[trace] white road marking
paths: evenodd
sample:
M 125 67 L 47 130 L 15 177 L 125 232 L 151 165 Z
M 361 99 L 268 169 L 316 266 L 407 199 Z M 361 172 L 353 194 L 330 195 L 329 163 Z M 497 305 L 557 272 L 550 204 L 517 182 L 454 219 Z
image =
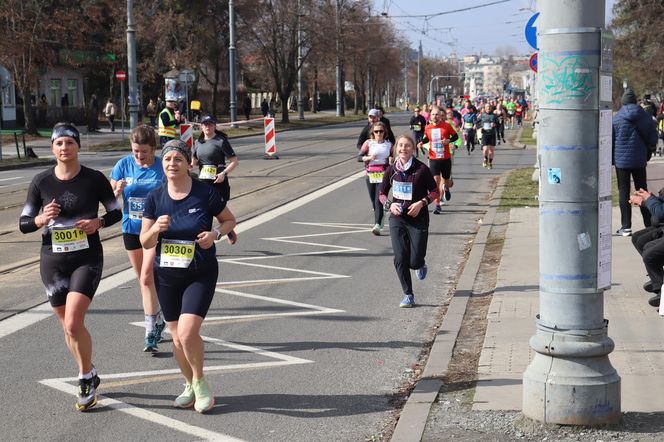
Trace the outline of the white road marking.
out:
M 15 176 L 17 177 L 1 178 L 0 177 L 0 181 L 6 181 L 18 179 L 23 178 L 19 176 Z

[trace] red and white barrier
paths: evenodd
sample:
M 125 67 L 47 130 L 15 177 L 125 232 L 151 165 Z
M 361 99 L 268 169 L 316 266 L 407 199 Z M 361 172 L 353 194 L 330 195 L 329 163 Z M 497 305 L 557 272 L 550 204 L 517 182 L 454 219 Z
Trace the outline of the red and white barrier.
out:
M 180 136 L 181 140 L 185 142 L 190 150 L 193 148 L 193 125 L 189 124 L 181 124 L 180 127 Z
M 264 120 L 265 147 L 265 152 L 264 159 L 278 159 L 278 156 L 276 154 L 275 125 L 275 120 L 271 117 L 265 117 Z

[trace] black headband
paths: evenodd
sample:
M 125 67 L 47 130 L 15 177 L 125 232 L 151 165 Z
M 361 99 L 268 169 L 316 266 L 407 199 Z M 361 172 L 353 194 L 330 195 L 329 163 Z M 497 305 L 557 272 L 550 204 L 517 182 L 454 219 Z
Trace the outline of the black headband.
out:
M 80 148 L 80 134 L 76 127 L 72 125 L 66 124 L 56 125 L 53 129 L 51 138 L 51 142 L 55 141 L 57 138 L 64 137 L 69 137 L 74 138 Z
M 191 158 L 188 146 L 184 141 L 175 139 L 167 142 L 164 146 L 162 150 L 162 159 L 169 151 L 175 151 L 183 155 L 187 161 L 187 163 L 191 163 Z

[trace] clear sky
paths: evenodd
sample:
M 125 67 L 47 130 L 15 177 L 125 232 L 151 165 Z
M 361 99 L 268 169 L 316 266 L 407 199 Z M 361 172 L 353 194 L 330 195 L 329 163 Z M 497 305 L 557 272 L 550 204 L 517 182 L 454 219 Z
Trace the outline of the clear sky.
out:
M 530 55 L 534 50 L 526 43 L 524 35 L 524 27 L 536 8 L 536 0 L 509 0 L 489 6 L 480 6 L 501 1 L 500 0 L 374 0 L 376 14 L 387 14 L 397 28 L 411 43 L 411 47 L 415 49 L 421 39 L 424 55 L 429 56 L 447 56 L 454 52 L 461 56 L 482 53 L 492 55 L 501 47 L 512 47 L 514 53 L 520 55 Z M 607 24 L 610 20 L 612 7 L 616 0 L 606 0 Z M 435 14 L 474 7 L 474 9 L 429 17 L 422 17 L 422 15 Z

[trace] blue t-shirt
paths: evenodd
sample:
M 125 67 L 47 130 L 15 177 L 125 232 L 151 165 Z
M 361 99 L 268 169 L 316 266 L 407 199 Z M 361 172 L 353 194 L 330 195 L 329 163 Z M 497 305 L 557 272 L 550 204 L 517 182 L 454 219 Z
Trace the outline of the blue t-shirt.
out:
M 150 167 L 146 168 L 140 167 L 131 154 L 118 161 L 111 173 L 111 178 L 117 182 L 124 178 L 127 184 L 123 190 L 123 208 L 122 229 L 123 233 L 139 235 L 141 230 L 141 220 L 145 199 L 152 190 L 160 186 L 165 182 L 165 178 L 160 157 L 156 157 L 154 162 Z
M 196 240 L 200 232 L 212 230 L 213 218 L 220 214 L 226 206 L 226 202 L 222 199 L 213 187 L 194 179 L 190 193 L 181 200 L 174 200 L 169 196 L 166 184 L 150 192 L 145 202 L 143 218 L 154 220 L 163 215 L 170 215 L 171 221 L 168 229 L 160 234 L 157 245 L 156 266 L 159 266 L 161 254 L 161 240 L 166 239 L 184 240 L 191 241 Z M 188 268 L 193 270 L 216 265 L 216 252 L 214 244 L 209 249 L 201 249 L 199 245 L 195 244 L 194 258 Z

